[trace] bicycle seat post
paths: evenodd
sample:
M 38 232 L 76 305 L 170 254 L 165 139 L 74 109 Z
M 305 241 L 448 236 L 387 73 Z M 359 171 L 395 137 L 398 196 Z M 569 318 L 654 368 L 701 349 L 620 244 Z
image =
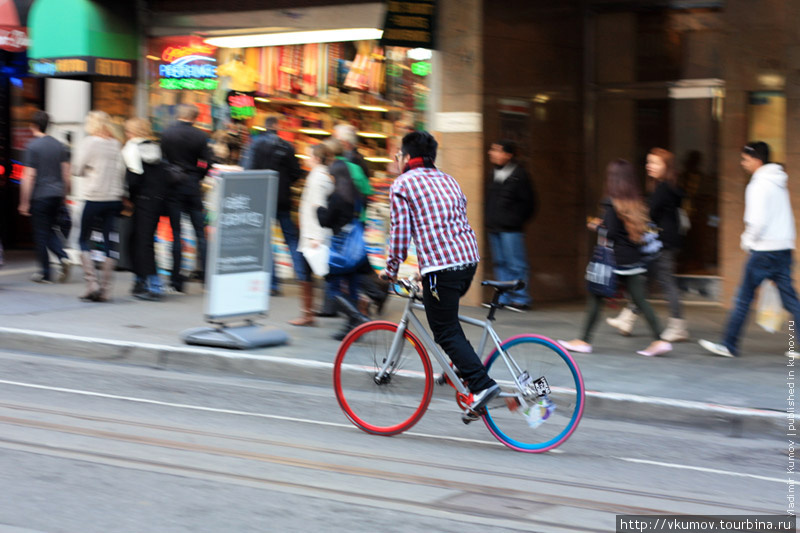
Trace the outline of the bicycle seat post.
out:
M 489 321 L 495 321 L 495 314 L 496 310 L 500 308 L 499 299 L 501 294 L 501 290 L 495 287 L 495 293 L 490 305 L 489 313 L 487 317 Z

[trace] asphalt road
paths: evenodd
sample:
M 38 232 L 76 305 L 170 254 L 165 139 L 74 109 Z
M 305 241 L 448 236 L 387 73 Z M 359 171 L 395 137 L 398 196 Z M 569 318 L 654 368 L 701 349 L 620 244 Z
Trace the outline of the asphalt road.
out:
M 276 381 L 172 372 L 105 363 L 0 351 L 0 532 L 142 533 L 147 532 L 393 532 L 614 531 L 615 514 L 783 514 L 787 504 L 788 442 L 778 434 L 752 440 L 658 423 L 640 424 L 585 419 L 570 441 L 554 452 L 534 456 L 511 451 L 495 441 L 481 422 L 463 426 L 453 401 L 440 390 L 424 419 L 407 434 L 389 438 L 371 436 L 353 427 L 340 411 L 330 386 L 296 386 Z

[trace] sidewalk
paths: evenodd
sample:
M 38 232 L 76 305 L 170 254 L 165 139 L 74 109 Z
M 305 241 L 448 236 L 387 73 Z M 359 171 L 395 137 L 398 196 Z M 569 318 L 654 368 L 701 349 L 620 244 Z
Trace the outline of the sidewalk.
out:
M 330 367 L 339 343 L 329 338 L 342 324 L 342 319 L 318 319 L 318 327 L 298 328 L 286 323 L 298 314 L 297 288 L 291 284 L 283 284 L 284 296 L 271 299 L 269 315 L 259 323 L 286 331 L 291 339 L 288 345 L 243 352 L 187 346 L 180 341 L 180 331 L 204 325 L 202 286 L 188 283 L 188 294 L 169 296 L 160 302 L 143 302 L 130 297 L 131 273 L 117 273 L 113 303 L 83 303 L 77 298 L 83 289 L 80 269 L 76 265 L 68 284 L 39 285 L 28 280 L 35 269 L 31 253 L 9 252 L 0 275 L 0 348 L 188 370 L 234 372 L 243 374 L 320 383 L 330 382 Z M 593 355 L 573 354 L 581 368 L 589 397 L 586 415 L 693 424 L 737 433 L 744 424 L 759 431 L 782 427 L 786 411 L 788 360 L 783 354 L 789 347 L 788 333 L 768 334 L 755 324 L 749 324 L 742 348 L 743 357 L 732 359 L 708 355 L 694 342 L 699 338 L 718 339 L 727 314 L 722 308 L 706 306 L 687 306 L 685 310 L 694 341 L 676 344 L 673 352 L 664 357 L 648 358 L 634 354 L 649 343 L 649 333 L 643 319 L 635 327 L 634 337 L 623 338 L 603 322 L 597 326 Z M 548 305 L 523 314 L 500 310 L 495 327 L 502 338 L 525 332 L 539 333 L 554 339 L 572 339 L 578 335 L 583 319 L 583 303 Z M 403 302 L 399 299 L 389 300 L 382 319 L 398 320 Z M 486 309 L 465 307 L 462 314 L 483 318 Z M 467 327 L 467 334 L 477 347 L 479 330 Z M 655 305 L 659 318 L 665 318 L 665 306 Z M 615 311 L 607 309 L 604 317 Z

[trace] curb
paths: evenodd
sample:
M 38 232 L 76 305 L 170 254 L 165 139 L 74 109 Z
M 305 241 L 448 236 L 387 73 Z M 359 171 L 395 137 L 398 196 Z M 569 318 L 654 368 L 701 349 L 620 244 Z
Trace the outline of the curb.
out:
M 3 349 L 40 354 L 72 357 L 170 370 L 206 372 L 219 372 L 317 385 L 331 385 L 333 363 L 276 356 L 251 354 L 244 352 L 132 342 L 11 328 L 0 327 L 0 345 Z M 586 391 L 586 407 L 584 413 L 587 418 L 639 422 L 646 424 L 691 426 L 724 433 L 733 437 L 755 434 L 760 436 L 785 429 L 785 413 L 775 411 L 619 393 Z

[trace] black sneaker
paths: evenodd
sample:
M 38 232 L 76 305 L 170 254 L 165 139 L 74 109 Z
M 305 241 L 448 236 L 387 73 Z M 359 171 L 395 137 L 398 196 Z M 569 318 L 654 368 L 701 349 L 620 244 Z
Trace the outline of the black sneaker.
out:
M 499 385 L 495 383 L 495 384 L 483 390 L 473 394 L 473 402 L 470 404 L 469 409 L 474 412 L 483 409 L 488 403 L 490 401 L 499 395 L 501 391 Z

